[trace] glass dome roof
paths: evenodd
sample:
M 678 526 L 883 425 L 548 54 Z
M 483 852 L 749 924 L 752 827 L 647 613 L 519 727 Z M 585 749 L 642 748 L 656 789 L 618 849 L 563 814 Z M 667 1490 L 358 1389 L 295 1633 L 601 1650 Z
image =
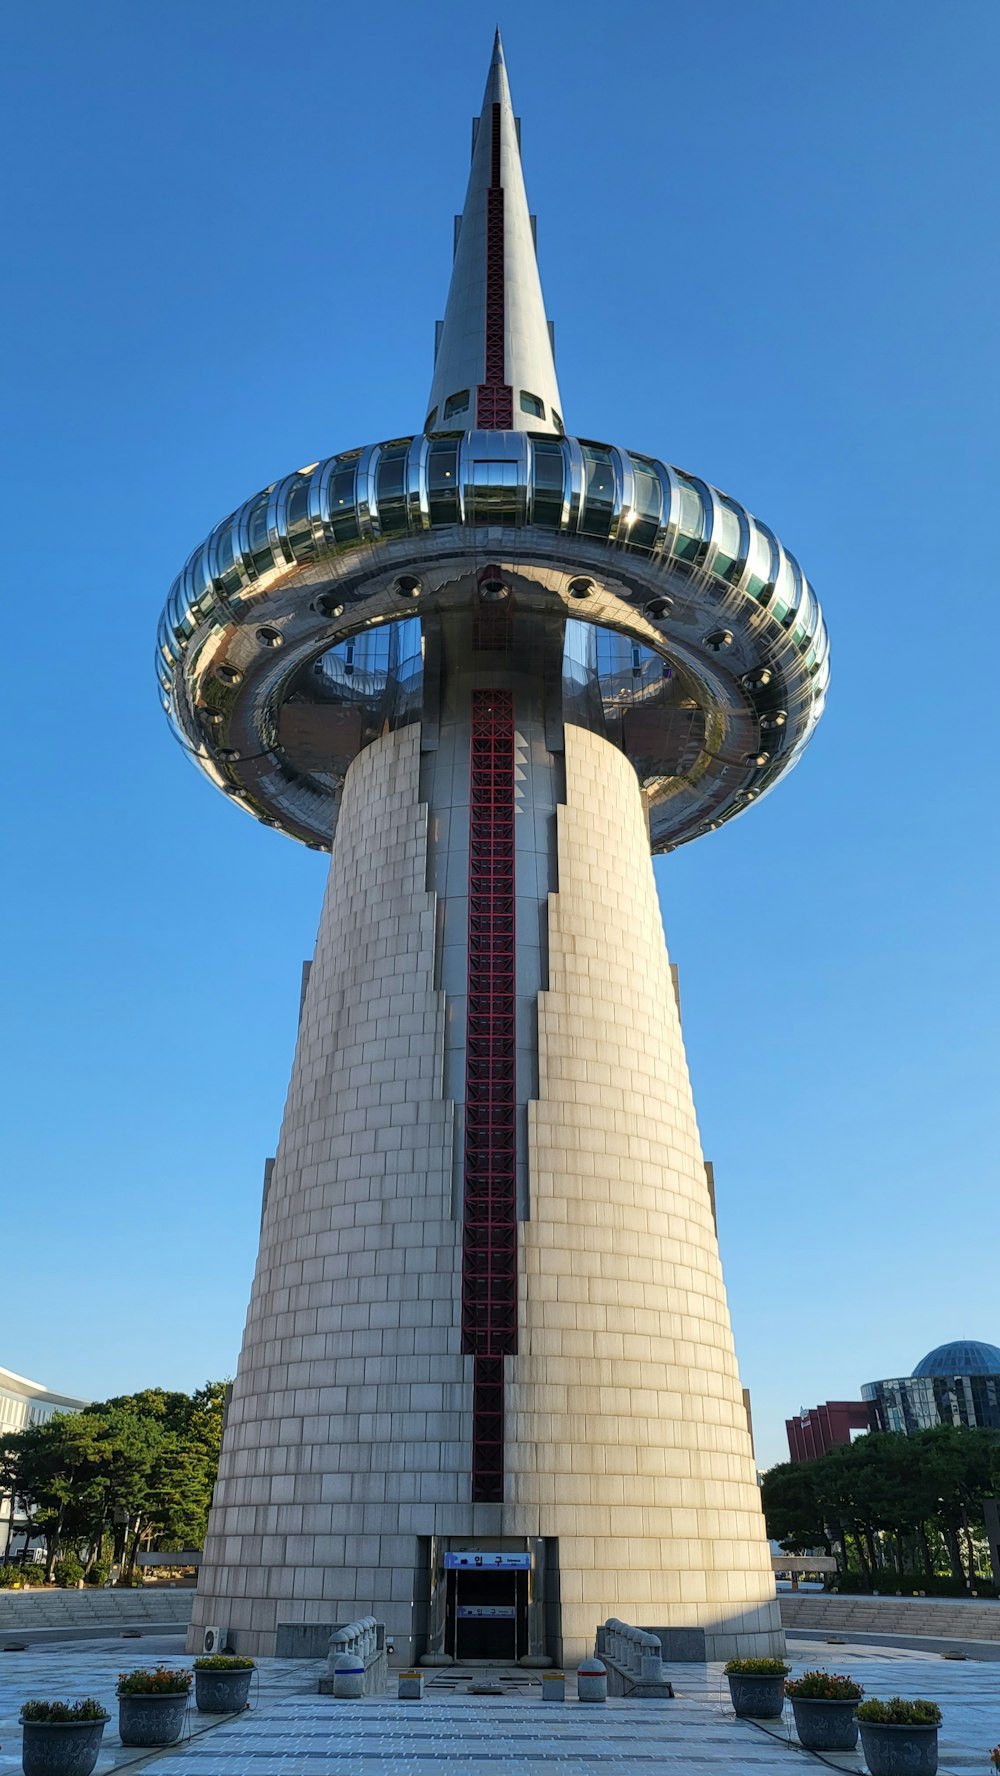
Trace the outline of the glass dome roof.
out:
M 1000 1374 L 1000 1348 L 992 1344 L 968 1340 L 958 1340 L 939 1346 L 924 1356 L 913 1371 L 914 1376 L 919 1377 L 950 1375 Z

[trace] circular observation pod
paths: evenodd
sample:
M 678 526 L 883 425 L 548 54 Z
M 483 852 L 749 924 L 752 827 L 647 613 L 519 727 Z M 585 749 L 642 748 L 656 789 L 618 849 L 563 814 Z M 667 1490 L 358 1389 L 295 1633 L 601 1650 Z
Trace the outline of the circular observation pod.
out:
M 306 844 L 329 848 L 347 770 L 359 752 L 385 729 L 429 719 L 443 632 L 451 647 L 504 646 L 536 660 L 538 647 L 559 650 L 546 680 L 553 719 L 593 728 L 622 749 L 635 767 L 646 804 L 652 850 L 665 852 L 741 813 L 797 762 L 822 712 L 829 675 L 829 645 L 817 599 L 794 557 L 744 508 L 703 481 L 659 460 L 591 441 L 518 432 L 426 433 L 335 455 L 274 483 L 220 523 L 190 558 L 171 589 L 158 631 L 156 665 L 161 698 L 183 745 L 212 780 L 251 814 Z

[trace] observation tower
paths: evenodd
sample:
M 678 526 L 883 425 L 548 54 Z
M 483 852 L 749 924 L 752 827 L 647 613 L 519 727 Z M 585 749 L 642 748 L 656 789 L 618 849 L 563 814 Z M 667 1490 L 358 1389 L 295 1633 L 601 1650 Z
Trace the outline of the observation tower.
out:
M 195 550 L 169 593 L 156 651 L 162 701 L 186 750 L 240 810 L 332 858 L 276 1158 L 266 1168 L 260 1249 L 194 1611 L 195 1625 L 224 1624 L 240 1652 L 271 1654 L 282 1623 L 339 1624 L 372 1612 L 407 1657 L 571 1660 L 592 1649 L 595 1624 L 612 1615 L 641 1626 L 704 1629 L 708 1657 L 776 1652 L 782 1639 L 707 1182 L 650 860 L 742 813 L 797 761 L 820 715 L 828 678 L 827 639 L 816 599 L 793 555 L 735 499 L 657 457 L 567 433 L 522 173 L 518 132 L 499 37 L 491 59 L 423 428 L 297 469 L 251 497 Z

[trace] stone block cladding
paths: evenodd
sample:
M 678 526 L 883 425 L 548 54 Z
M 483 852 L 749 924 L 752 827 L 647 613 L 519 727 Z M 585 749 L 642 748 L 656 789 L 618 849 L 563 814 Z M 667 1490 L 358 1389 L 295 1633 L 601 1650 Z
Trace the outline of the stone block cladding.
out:
M 558 810 L 558 891 L 549 901 L 549 986 L 539 996 L 539 1097 L 529 1113 L 530 1218 L 523 1226 L 520 1350 L 508 1390 L 508 1533 L 558 1537 L 564 1662 L 592 1651 L 595 1624 L 607 1617 L 705 1629 L 709 1658 L 780 1651 L 783 1642 L 695 1114 L 654 880 L 641 795 L 633 767 L 614 746 L 587 731 L 566 727 L 566 805 Z
M 519 1354 L 505 1358 L 507 1414 L 503 1502 L 471 1504 L 472 1357 L 461 1355 L 461 1197 L 455 1186 L 463 1133 L 453 1100 L 464 1072 L 464 935 L 467 927 L 468 755 L 460 724 L 422 762 L 417 725 L 385 735 L 359 754 L 348 776 L 281 1136 L 266 1205 L 259 1258 L 193 1618 L 192 1648 L 204 1623 L 229 1626 L 240 1652 L 273 1653 L 277 1623 L 337 1623 L 374 1613 L 406 1661 L 421 1654 L 431 1537 L 486 1547 L 543 1537 L 557 1558 L 563 1639 L 549 1652 L 571 1662 L 591 1651 L 596 1624 L 609 1617 L 705 1630 L 709 1657 L 780 1650 L 782 1639 L 690 1088 L 635 771 L 613 744 L 575 727 L 565 727 L 565 805 L 552 792 L 562 774 L 545 747 L 535 712 L 518 718 L 518 932 L 518 995 L 538 1032 L 524 1027 L 528 1166 L 519 1205 Z
M 263 1227 L 261 1245 L 193 1618 L 192 1647 L 203 1623 L 229 1625 L 240 1652 L 271 1654 L 277 1622 L 342 1622 L 374 1612 L 407 1647 L 418 1564 L 418 1535 L 433 1533 L 441 1509 L 451 1532 L 472 1527 L 467 1504 L 470 1461 L 469 1360 L 459 1353 L 460 1233 L 452 1202 L 453 1108 L 442 1095 L 444 996 L 434 985 L 435 896 L 427 891 L 427 815 L 418 798 L 420 730 L 415 726 L 379 738 L 359 756 L 349 773 Z

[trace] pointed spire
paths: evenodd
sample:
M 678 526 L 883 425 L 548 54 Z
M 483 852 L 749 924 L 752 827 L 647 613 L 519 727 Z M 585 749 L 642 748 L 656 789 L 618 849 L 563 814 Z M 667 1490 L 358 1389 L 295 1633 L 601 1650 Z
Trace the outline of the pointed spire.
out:
M 497 27 L 480 118 L 474 122 L 472 163 L 463 213 L 457 228 L 454 263 L 444 321 L 439 324 L 434 375 L 428 405 L 430 429 L 457 428 L 512 429 L 559 433 L 562 429 L 562 408 L 536 258 L 533 223 L 528 208 L 520 156 L 519 128 L 513 111 L 500 32 Z M 467 390 L 468 404 L 457 408 L 453 402 Z

